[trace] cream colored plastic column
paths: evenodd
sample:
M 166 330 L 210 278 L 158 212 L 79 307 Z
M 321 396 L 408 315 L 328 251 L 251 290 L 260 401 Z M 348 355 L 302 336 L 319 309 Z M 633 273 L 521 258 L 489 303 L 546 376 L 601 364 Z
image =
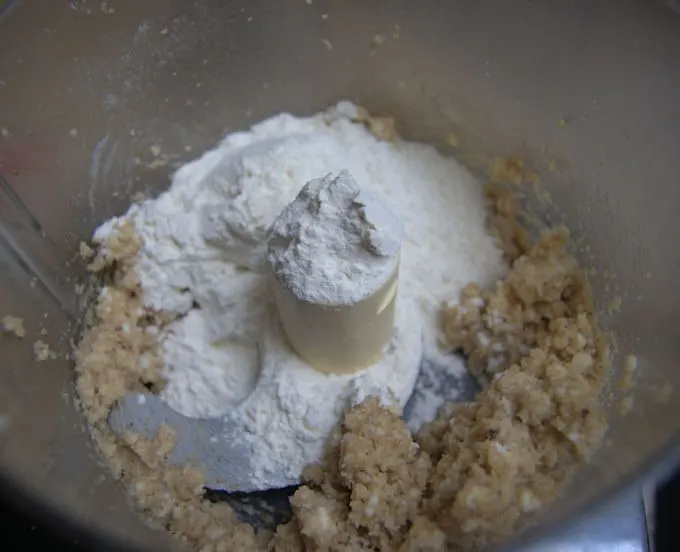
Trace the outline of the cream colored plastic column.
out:
M 316 369 L 326 373 L 347 374 L 372 365 L 378 361 L 394 333 L 398 276 L 398 265 L 394 272 L 376 293 L 351 305 L 319 305 L 302 300 L 280 283 L 272 273 L 274 294 L 285 333 L 292 347 L 299 356 Z

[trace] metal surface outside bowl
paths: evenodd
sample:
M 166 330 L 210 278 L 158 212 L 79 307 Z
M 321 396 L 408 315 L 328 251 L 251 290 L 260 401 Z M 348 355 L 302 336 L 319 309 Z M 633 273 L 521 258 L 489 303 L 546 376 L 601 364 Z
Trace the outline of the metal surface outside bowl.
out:
M 611 427 L 604 447 L 521 542 L 508 544 L 511 549 L 539 538 L 551 543 L 567 527 L 563 522 L 598 505 L 663 461 L 671 463 L 680 428 L 680 401 L 661 391 L 680 388 L 680 300 L 675 281 L 680 268 L 678 207 L 680 203 L 680 16 L 664 3 L 627 0 L 576 1 L 377 1 L 373 2 L 169 0 L 44 2 L 25 0 L 4 11 L 0 25 L 0 119 L 4 142 L 40 148 L 38 165 L 0 170 L 54 245 L 46 249 L 33 224 L 0 201 L 0 218 L 12 228 L 13 244 L 0 240 L 0 313 L 24 317 L 29 334 L 25 341 L 1 340 L 0 408 L 4 423 L 0 447 L 2 480 L 34 507 L 84 528 L 103 542 L 125 542 L 140 548 L 167 547 L 167 537 L 146 527 L 128 505 L 122 489 L 107 477 L 74 404 L 72 361 L 34 362 L 30 346 L 44 326 L 51 347 L 66 353 L 79 325 L 63 311 L 77 301 L 72 285 L 82 273 L 73 260 L 76 247 L 102 221 L 125 210 L 134 192 L 156 193 L 166 187 L 172 168 L 212 146 L 222 135 L 281 111 L 308 115 L 340 99 L 351 99 L 376 113 L 394 115 L 405 138 L 442 144 L 451 131 L 460 138 L 459 157 L 474 165 L 479 153 L 520 155 L 538 172 L 553 202 L 548 206 L 528 201 L 542 223 L 566 222 L 576 237 L 576 252 L 584 266 L 595 268 L 593 283 L 603 323 L 616 337 L 616 368 L 628 352 L 640 359 L 632 411 L 620 416 L 616 384 L 609 398 Z M 28 276 L 38 267 L 49 286 L 33 285 Z

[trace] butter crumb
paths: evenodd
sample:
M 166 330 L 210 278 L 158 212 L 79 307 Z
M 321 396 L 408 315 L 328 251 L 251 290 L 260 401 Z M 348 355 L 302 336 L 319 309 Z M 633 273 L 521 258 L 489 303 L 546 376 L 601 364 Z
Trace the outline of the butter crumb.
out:
M 49 359 L 55 358 L 55 355 L 51 351 L 49 345 L 41 340 L 38 340 L 33 343 L 33 352 L 35 360 L 39 362 L 43 362 Z
M 3 331 L 7 333 L 12 334 L 18 338 L 23 339 L 26 335 L 24 324 L 24 320 L 19 317 L 9 315 L 5 315 L 1 320 L 2 326 Z
M 394 119 L 390 117 L 369 117 L 367 123 L 369 131 L 378 139 L 392 142 L 397 140 L 399 137 L 396 128 Z
M 79 249 L 79 256 L 85 261 L 91 260 L 94 255 L 94 251 L 87 243 L 83 241 L 84 242 L 80 242 Z

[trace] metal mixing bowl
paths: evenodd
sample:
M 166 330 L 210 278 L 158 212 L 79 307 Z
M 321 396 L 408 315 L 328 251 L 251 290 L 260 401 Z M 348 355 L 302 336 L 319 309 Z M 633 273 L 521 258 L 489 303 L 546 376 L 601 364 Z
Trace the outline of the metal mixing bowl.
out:
M 98 223 L 125 210 L 134 191 L 157 192 L 165 187 L 173 167 L 213 145 L 221 135 L 281 111 L 310 114 L 346 97 L 378 113 L 394 115 L 405 137 L 441 144 L 452 130 L 460 139 L 464 161 L 478 159 L 468 152 L 522 155 L 540 175 L 553 200 L 552 221 L 565 220 L 579 238 L 577 252 L 584 265 L 598 269 L 593 283 L 601 309 L 621 303 L 617 313 L 602 319 L 617 338 L 616 367 L 626 353 L 635 353 L 640 362 L 632 412 L 621 417 L 616 392 L 611 400 L 611 427 L 606 444 L 527 538 L 550 538 L 562 529 L 567 517 L 603 500 L 672 455 L 680 427 L 680 400 L 659 390 L 680 389 L 680 296 L 676 290 L 675 270 L 680 272 L 679 221 L 680 185 L 680 16 L 664 2 L 609 0 L 419 1 L 356 1 L 92 0 L 25 1 L 4 6 L 0 27 L 0 119 L 5 143 L 41 147 L 41 166 L 12 171 L 6 162 L 3 175 L 38 222 L 29 219 L 4 195 L 0 201 L 0 313 L 23 316 L 29 333 L 24 341 L 2 338 L 0 376 L 0 463 L 4 491 L 68 524 L 85 527 L 103 543 L 112 537 L 146 547 L 162 546 L 166 537 L 147 528 L 129 508 L 122 489 L 106 477 L 73 402 L 73 365 L 69 359 L 34 362 L 30 345 L 39 338 L 64 353 L 79 326 L 66 312 L 75 302 L 74 281 L 82 272 L 73 258 L 79 240 L 87 238 Z M 53 245 L 47 247 L 39 223 Z

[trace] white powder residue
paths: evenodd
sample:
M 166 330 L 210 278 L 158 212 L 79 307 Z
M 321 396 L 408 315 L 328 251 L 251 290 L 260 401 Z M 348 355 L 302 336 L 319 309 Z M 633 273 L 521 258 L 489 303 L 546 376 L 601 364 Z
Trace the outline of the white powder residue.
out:
M 360 190 L 359 186 L 346 170 L 335 177 L 331 174 L 309 182 L 275 220 L 269 232 L 269 260 L 277 279 L 300 299 L 318 304 L 337 305 L 351 305 L 374 294 L 396 270 L 404 226 L 396 216 L 382 206 L 382 200 Z
M 251 479 L 253 485 L 265 487 L 268 480 L 284 478 L 294 480 L 300 477 L 304 468 L 322 459 L 330 435 L 337 429 L 346 410 L 369 396 L 378 395 L 385 406 L 404 407 L 414 387 L 422 354 L 421 326 L 413 302 L 398 298 L 395 334 L 379 363 L 365 370 L 349 375 L 327 375 L 312 368 L 299 358 L 287 345 L 277 316 L 271 316 L 263 330 L 262 351 L 262 372 L 254 392 L 245 402 L 225 416 L 230 428 L 229 438 L 233 440 L 233 433 L 238 434 L 244 445 L 251 451 L 253 471 Z
M 296 478 L 304 466 L 320 459 L 330 433 L 352 403 L 372 394 L 404 404 L 412 391 L 421 354 L 444 370 L 457 375 L 464 371 L 458 358 L 438 351 L 438 312 L 443 302 L 456 303 L 463 286 L 472 281 L 486 287 L 506 272 L 501 253 L 485 228 L 485 208 L 480 184 L 460 165 L 428 146 L 408 142 L 392 143 L 379 140 L 352 118 L 357 108 L 345 102 L 307 119 L 281 114 L 256 125 L 250 131 L 231 134 L 216 148 L 178 170 L 168 191 L 157 198 L 132 207 L 123 218 L 132 220 L 142 241 L 136 268 L 142 283 L 144 305 L 177 318 L 159 336 L 168 382 L 162 396 L 174 409 L 192 417 L 228 416 L 243 427 L 242 435 L 259 461 L 256 478 L 281 469 Z M 348 170 L 361 189 L 381 197 L 387 208 L 403 222 L 396 335 L 380 364 L 352 376 L 328 376 L 312 369 L 297 358 L 282 339 L 266 284 L 267 232 L 274 220 L 308 181 Z M 94 237 L 102 242 L 118 222 L 111 220 L 99 229 Z

